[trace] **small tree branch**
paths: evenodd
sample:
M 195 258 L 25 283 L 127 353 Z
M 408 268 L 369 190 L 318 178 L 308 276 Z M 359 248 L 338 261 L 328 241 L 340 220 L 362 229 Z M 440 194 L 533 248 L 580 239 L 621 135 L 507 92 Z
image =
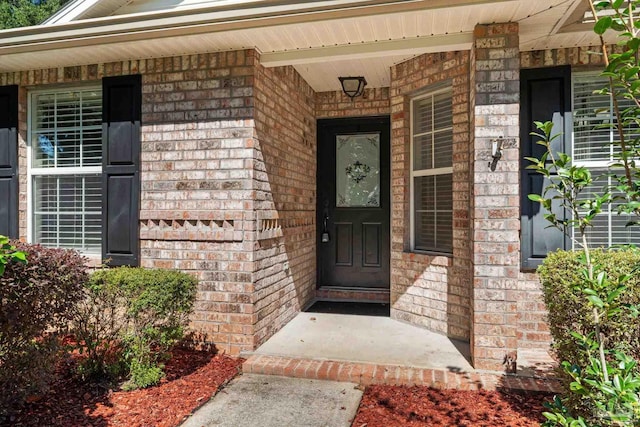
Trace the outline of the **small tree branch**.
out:
M 610 95 L 613 103 L 615 118 L 616 116 L 616 127 L 620 143 L 621 149 L 623 153 L 627 152 L 627 147 L 624 133 L 623 122 L 616 93 L 614 82 L 612 77 L 609 77 L 609 81 Z M 623 164 L 625 171 L 625 176 L 627 181 L 627 185 L 633 184 L 631 166 L 626 156 L 622 156 Z M 604 62 L 606 67 L 609 67 L 610 62 L 606 43 L 602 34 L 599 35 Z M 594 18 L 597 23 L 598 17 L 597 12 L 593 3 L 591 0 L 587 0 Z M 640 104 L 634 95 L 633 99 L 640 108 Z M 632 16 L 630 3 L 629 8 L 629 16 Z M 619 13 L 616 9 L 616 13 L 619 17 Z M 629 22 L 633 25 L 632 21 Z
M 609 383 L 609 377 L 608 373 L 604 347 L 605 347 L 604 338 L 601 329 L 601 317 L 596 306 L 593 310 L 596 337 L 598 344 L 598 352 L 603 374 L 603 378 L 605 382 Z M 581 235 L 588 275 L 588 280 L 593 284 L 594 276 L 594 268 L 587 240 L 586 233 L 581 229 L 582 237 Z

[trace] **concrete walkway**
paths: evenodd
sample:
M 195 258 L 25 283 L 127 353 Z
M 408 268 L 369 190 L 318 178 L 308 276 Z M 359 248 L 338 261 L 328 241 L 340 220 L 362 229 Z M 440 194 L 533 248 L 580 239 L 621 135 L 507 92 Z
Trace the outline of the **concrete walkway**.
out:
M 549 366 L 545 357 L 540 358 L 535 352 L 523 353 L 529 363 L 522 370 L 527 376 L 505 376 L 498 373 L 476 372 L 467 359 L 469 352 L 468 344 L 452 340 L 438 334 L 384 317 L 318 313 L 299 313 L 292 321 L 254 352 L 245 354 L 248 359 L 243 365 L 244 374 L 235 379 L 186 421 L 181 427 L 333 427 L 350 426 L 362 396 L 362 386 L 373 384 L 427 385 L 439 388 L 480 389 L 510 388 L 515 389 L 557 391 L 557 382 L 542 379 Z
M 250 374 L 244 374 L 235 379 L 209 402 L 202 407 L 183 423 L 181 427 L 281 427 L 285 426 L 308 427 L 349 427 L 357 411 L 362 395 L 356 384 L 350 383 L 291 378 Z
M 444 369 L 459 371 L 472 372 L 473 368 L 467 358 L 470 352 L 468 343 L 452 340 L 442 335 L 385 317 L 302 312 L 253 353 L 259 355 L 271 355 L 302 359 L 333 360 L 407 366 L 419 368 Z
M 519 351 L 518 364 L 518 375 L 514 376 L 496 372 L 476 371 L 469 362 L 469 345 L 430 331 L 385 317 L 304 312 L 299 314 L 254 352 L 247 352 L 242 355 L 248 359 L 243 364 L 243 372 L 318 380 L 328 380 L 357 383 L 364 386 L 375 384 L 424 385 L 440 388 L 485 389 L 504 388 L 553 391 L 558 390 L 558 383 L 551 375 L 553 364 L 548 362 L 549 356 L 531 351 Z

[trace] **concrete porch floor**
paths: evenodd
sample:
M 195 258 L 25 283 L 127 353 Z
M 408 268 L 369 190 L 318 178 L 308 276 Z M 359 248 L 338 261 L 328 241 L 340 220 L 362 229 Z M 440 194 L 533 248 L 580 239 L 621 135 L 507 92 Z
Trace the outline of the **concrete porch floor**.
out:
M 243 365 L 243 372 L 324 380 L 345 381 L 366 385 L 375 384 L 426 385 L 439 388 L 482 389 L 504 388 L 552 391 L 558 390 L 558 382 L 540 371 L 540 375 L 531 375 L 531 370 L 521 370 L 522 375 L 507 375 L 497 372 L 476 371 L 469 362 L 470 349 L 468 343 L 452 340 L 439 334 L 385 317 L 342 314 L 304 312 L 299 314 L 282 329 L 256 350 L 242 354 L 247 359 Z
M 283 356 L 321 360 L 331 360 L 442 369 L 460 370 L 470 372 L 473 368 L 468 360 L 470 352 L 469 344 L 459 341 L 454 341 L 444 336 L 385 317 L 322 313 L 302 312 L 265 343 L 256 350 L 253 354 Z

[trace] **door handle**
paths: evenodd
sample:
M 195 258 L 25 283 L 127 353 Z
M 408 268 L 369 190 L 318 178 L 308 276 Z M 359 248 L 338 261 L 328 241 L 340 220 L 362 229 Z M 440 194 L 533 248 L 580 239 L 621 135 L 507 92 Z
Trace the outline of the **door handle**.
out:
M 328 230 L 328 223 L 329 217 L 327 213 L 326 212 L 323 218 L 323 229 L 321 237 L 321 242 L 324 243 L 328 243 L 330 240 L 330 236 Z
M 328 243 L 330 240 L 330 236 L 328 228 L 329 212 L 329 200 L 325 198 L 324 202 L 323 217 L 321 240 L 322 243 Z

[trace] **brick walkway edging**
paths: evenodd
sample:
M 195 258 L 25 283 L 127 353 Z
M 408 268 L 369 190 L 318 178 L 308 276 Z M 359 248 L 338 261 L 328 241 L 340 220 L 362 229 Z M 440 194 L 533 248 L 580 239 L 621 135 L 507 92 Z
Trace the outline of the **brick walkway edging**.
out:
M 243 373 L 251 373 L 311 379 L 352 382 L 366 386 L 374 384 L 399 385 L 423 385 L 441 389 L 484 390 L 506 389 L 553 392 L 560 392 L 560 386 L 558 380 L 516 376 L 485 372 L 479 373 L 457 372 L 445 369 L 430 369 L 392 365 L 326 360 L 300 359 L 277 356 L 255 354 L 248 357 L 243 366 Z

